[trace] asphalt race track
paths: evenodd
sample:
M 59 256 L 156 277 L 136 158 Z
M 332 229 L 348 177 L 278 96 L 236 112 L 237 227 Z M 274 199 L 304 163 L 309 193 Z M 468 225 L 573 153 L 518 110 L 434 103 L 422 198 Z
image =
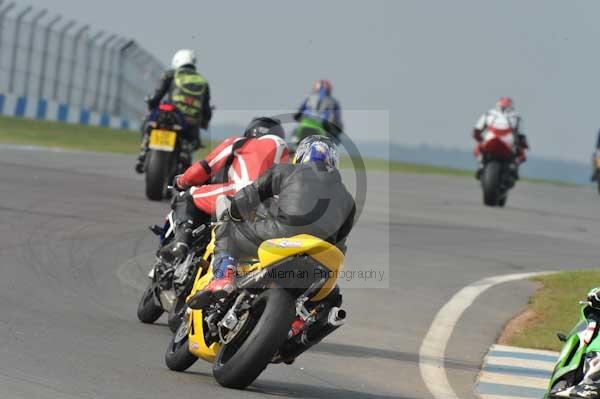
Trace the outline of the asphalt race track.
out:
M 245 392 L 224 390 L 212 378 L 209 364 L 199 361 L 186 373 L 173 373 L 164 366 L 163 357 L 169 334 L 166 325 L 143 325 L 136 320 L 135 311 L 148 266 L 144 263 L 155 249 L 155 239 L 145 226 L 162 220 L 168 204 L 145 201 L 142 179 L 132 172 L 133 158 L 117 155 L 40 151 L 0 147 L 0 399 L 9 398 L 231 398 L 431 398 L 419 372 L 419 348 L 437 311 L 460 289 L 484 277 L 531 271 L 597 267 L 598 197 L 592 189 L 520 183 L 511 194 L 507 210 L 485 209 L 481 204 L 480 191 L 474 179 L 433 176 L 369 174 L 367 207 L 349 242 L 348 264 L 353 268 L 370 267 L 387 271 L 385 288 L 354 288 L 355 281 L 344 292 L 350 322 L 291 366 L 273 365 Z M 527 281 L 499 285 L 482 295 L 459 322 L 448 344 L 445 365 L 452 386 L 459 398 L 472 398 L 472 386 L 486 349 L 494 341 L 503 324 L 525 304 L 533 285 Z

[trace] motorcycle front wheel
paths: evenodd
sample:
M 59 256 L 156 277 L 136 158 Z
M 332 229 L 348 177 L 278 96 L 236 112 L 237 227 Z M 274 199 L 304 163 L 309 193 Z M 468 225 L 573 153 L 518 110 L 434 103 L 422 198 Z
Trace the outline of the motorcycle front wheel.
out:
M 501 198 L 500 187 L 500 183 L 502 171 L 502 164 L 495 161 L 490 161 L 484 168 L 481 179 L 483 192 L 483 201 L 486 206 L 497 206 Z
M 181 323 L 178 329 L 171 339 L 167 348 L 165 355 L 165 363 L 170 370 L 181 372 L 185 371 L 195 363 L 198 358 L 189 351 L 189 339 L 190 321 L 186 321 L 186 323 Z

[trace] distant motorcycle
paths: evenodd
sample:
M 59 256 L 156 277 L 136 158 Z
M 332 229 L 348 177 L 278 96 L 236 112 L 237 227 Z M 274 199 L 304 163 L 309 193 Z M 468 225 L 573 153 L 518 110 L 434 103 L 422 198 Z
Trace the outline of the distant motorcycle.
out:
M 148 130 L 149 140 L 148 150 L 144 167 L 147 198 L 154 201 L 159 201 L 170 196 L 170 191 L 166 188 L 175 175 L 182 173 L 190 166 L 193 154 L 193 148 L 182 140 L 179 136 L 185 122 L 172 104 L 162 104 L 152 112 L 145 128 Z
M 154 323 L 164 312 L 168 312 L 168 324 L 172 332 L 176 330 L 186 308 L 185 300 L 191 291 L 195 277 L 198 271 L 208 267 L 209 259 L 202 258 L 211 239 L 211 231 L 210 224 L 202 224 L 191 233 L 194 239 L 186 258 L 173 264 L 167 263 L 157 256 L 154 265 L 148 275 L 150 281 L 139 302 L 137 312 L 138 319 L 144 323 Z M 150 228 L 159 237 L 159 249 L 171 242 L 174 237 L 174 216 L 172 210 L 168 215 L 163 226 L 154 225 Z
M 288 147 L 291 154 L 295 153 L 298 145 L 303 139 L 307 137 L 316 135 L 323 136 L 329 136 L 324 126 L 322 121 L 313 118 L 303 117 L 300 121 L 294 132 L 292 137 L 292 141 Z
M 596 182 L 597 184 L 598 193 L 600 194 L 600 151 L 596 151 L 592 157 L 593 171 L 591 180 Z
M 524 136 L 520 135 L 515 135 L 512 129 L 497 129 L 490 127 L 483 133 L 483 141 L 478 145 L 483 159 L 483 168 L 480 175 L 480 179 L 483 191 L 483 201 L 485 205 L 504 207 L 506 204 L 509 190 L 513 188 L 518 178 L 518 166 L 516 160 L 516 151 L 519 144 L 517 140 L 524 140 Z
M 600 398 L 600 340 L 598 336 L 600 328 L 600 311 L 592 307 L 590 301 L 580 301 L 581 307 L 579 321 L 568 335 L 557 333 L 558 337 L 564 344 L 552 374 L 545 399 L 574 398 Z

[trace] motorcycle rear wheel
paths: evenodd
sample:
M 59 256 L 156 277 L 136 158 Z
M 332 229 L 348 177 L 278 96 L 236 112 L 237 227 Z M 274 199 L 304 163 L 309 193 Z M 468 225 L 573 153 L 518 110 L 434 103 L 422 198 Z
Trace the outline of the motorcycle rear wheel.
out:
M 166 193 L 167 179 L 171 153 L 160 151 L 150 150 L 148 153 L 148 158 L 146 168 L 146 195 L 148 199 L 155 201 L 161 201 Z
M 260 294 L 253 303 L 250 313 L 250 318 L 245 326 L 230 343 L 221 346 L 213 365 L 213 374 L 218 383 L 224 387 L 236 389 L 244 389 L 254 381 L 268 365 L 287 338 L 291 324 L 295 317 L 295 308 L 293 299 L 284 289 L 272 288 Z

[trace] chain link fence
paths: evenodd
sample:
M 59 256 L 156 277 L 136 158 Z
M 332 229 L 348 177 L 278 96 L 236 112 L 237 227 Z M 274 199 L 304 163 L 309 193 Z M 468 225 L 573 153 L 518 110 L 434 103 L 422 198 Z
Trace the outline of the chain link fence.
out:
M 132 40 L 57 16 L 51 15 L 48 11 L 19 6 L 14 2 L 0 0 L 0 94 L 16 97 L 15 114 L 19 116 L 19 101 L 37 105 L 34 115 L 42 120 L 54 103 L 59 120 L 74 119 L 67 116 L 68 110 L 77 110 L 78 118 L 84 124 L 91 113 L 101 115 L 101 119 L 116 117 L 125 120 L 138 120 L 145 112 L 144 97 L 157 81 L 163 70 L 163 65 L 153 56 Z

